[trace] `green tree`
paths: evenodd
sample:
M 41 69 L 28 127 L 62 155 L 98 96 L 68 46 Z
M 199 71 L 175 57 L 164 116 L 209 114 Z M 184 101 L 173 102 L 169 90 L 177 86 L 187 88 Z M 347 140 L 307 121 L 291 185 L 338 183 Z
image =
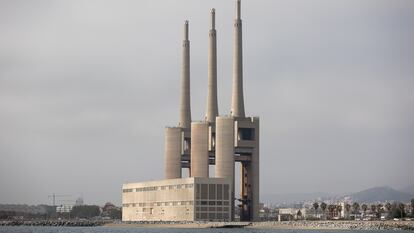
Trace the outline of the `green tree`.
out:
M 315 218 L 316 216 L 317 210 L 319 207 L 319 206 L 318 202 L 314 202 L 316 203 L 313 203 L 313 207 L 315 211 Z
M 347 215 L 346 218 L 349 218 L 349 214 L 351 209 L 351 205 L 348 203 L 346 203 L 344 207 L 345 207 L 346 215 Z
M 108 210 L 108 216 L 112 219 L 121 219 L 122 217 L 122 213 L 121 209 L 112 209 Z
M 359 203 L 355 202 L 354 202 L 352 206 L 353 212 L 355 215 L 359 214 L 359 210 L 360 206 Z
M 391 215 L 392 206 L 388 201 L 385 205 L 385 209 L 387 210 L 387 217 L 388 219 Z
M 320 208 L 322 211 L 325 218 L 325 211 L 327 207 L 327 204 L 323 202 L 320 204 Z
M 380 218 L 382 213 L 384 213 L 383 205 L 382 204 L 378 204 L 377 207 L 377 218 Z
M 411 212 L 413 218 L 414 216 L 414 198 L 412 199 L 411 200 Z
M 376 215 L 377 206 L 375 204 L 371 204 L 370 208 L 371 212 L 371 213 Z
M 366 212 L 366 211 L 368 208 L 369 207 L 365 204 L 363 204 L 362 203 L 361 208 L 363 210 L 364 216 Z
M 70 214 L 72 217 L 79 218 L 92 218 L 100 215 L 100 210 L 99 206 L 93 205 L 85 205 L 81 206 L 74 206 Z
M 400 211 L 400 216 L 402 219 L 405 215 L 405 205 L 403 203 L 399 203 L 398 207 Z
M 405 213 L 404 211 L 405 207 L 403 203 L 393 203 L 390 211 L 389 216 L 392 218 L 401 218 L 405 217 Z

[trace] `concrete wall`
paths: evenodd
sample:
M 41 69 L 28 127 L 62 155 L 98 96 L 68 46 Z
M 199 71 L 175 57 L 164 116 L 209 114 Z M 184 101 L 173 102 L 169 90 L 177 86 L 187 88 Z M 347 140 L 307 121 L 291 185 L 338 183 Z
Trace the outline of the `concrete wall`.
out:
M 122 211 L 122 221 L 184 221 L 207 220 L 217 221 L 219 220 L 230 220 L 229 187 L 226 194 L 224 186 L 230 187 L 230 183 L 228 179 L 216 178 L 183 178 L 179 179 L 172 179 L 139 183 L 128 183 L 123 185 L 122 202 L 123 206 Z M 219 198 L 217 187 L 221 187 L 221 198 Z

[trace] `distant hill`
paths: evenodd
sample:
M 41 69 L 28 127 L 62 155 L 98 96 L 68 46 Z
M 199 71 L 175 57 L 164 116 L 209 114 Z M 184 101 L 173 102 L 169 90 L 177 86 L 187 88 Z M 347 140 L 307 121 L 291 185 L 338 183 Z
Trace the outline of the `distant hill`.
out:
M 411 185 L 406 187 L 400 190 L 402 192 L 408 193 L 414 195 L 414 184 Z M 414 199 L 414 196 L 413 197 Z
M 360 202 L 365 202 L 369 203 L 374 202 L 397 201 L 402 202 L 407 202 L 413 198 L 414 197 L 410 194 L 404 192 L 398 191 L 392 188 L 387 186 L 382 186 L 384 187 L 376 187 L 368 189 L 349 195 L 352 199 L 353 201 Z

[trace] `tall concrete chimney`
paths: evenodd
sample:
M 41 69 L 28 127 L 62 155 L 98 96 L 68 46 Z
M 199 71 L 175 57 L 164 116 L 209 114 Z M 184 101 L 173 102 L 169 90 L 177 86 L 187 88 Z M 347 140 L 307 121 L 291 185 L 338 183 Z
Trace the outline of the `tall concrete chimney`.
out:
M 211 11 L 211 28 L 209 32 L 209 39 L 208 62 L 208 91 L 207 102 L 206 121 L 211 122 L 215 122 L 215 119 L 218 115 L 217 87 L 217 42 L 215 26 L 215 10 L 214 7 Z
M 191 119 L 190 96 L 190 52 L 189 29 L 189 22 L 185 20 L 184 29 L 183 51 L 182 60 L 182 73 L 181 94 L 180 117 L 179 127 L 190 130 L 191 126 Z
M 236 0 L 236 17 L 234 21 L 234 37 L 233 60 L 233 75 L 232 94 L 232 98 L 231 115 L 234 117 L 245 117 L 244 103 L 243 90 L 243 69 L 242 46 L 242 31 L 241 8 L 241 0 Z

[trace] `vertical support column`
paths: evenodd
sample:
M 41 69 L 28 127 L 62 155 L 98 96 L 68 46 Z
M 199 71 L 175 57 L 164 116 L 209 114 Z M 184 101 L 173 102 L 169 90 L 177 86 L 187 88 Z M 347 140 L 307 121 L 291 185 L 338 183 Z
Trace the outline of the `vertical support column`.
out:
M 215 176 L 221 178 L 228 178 L 232 181 L 231 188 L 231 220 L 234 220 L 234 201 L 235 203 L 234 192 L 235 188 L 234 181 L 234 125 L 234 119 L 231 117 L 218 116 L 220 117 L 216 117 L 216 155 Z
M 165 129 L 165 178 L 168 179 L 181 178 L 182 174 L 181 173 L 181 162 L 182 140 L 182 129 L 178 127 L 169 127 Z
M 253 149 L 251 164 L 249 173 L 251 174 L 251 180 L 252 200 L 252 220 L 255 221 L 259 221 L 260 201 L 259 203 L 260 179 L 260 158 L 259 153 L 260 143 L 259 145 L 260 139 L 260 133 L 259 129 L 260 129 L 259 119 L 258 117 L 255 117 L 251 118 L 253 123 L 255 127 L 255 136 L 254 134 L 255 141 L 255 145 Z
M 191 122 L 191 136 L 192 140 L 191 151 L 191 177 L 209 177 L 209 169 L 208 146 L 208 122 Z

